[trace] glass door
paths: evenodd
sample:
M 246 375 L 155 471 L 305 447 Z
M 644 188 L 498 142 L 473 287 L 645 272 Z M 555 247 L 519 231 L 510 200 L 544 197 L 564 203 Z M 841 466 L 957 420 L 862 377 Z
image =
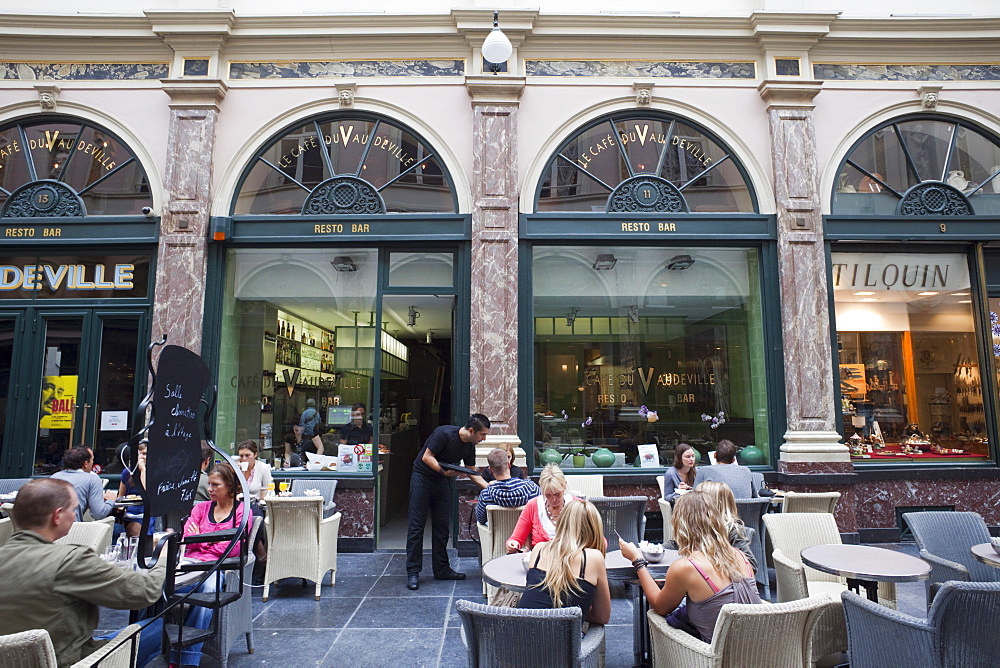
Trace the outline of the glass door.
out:
M 21 337 L 20 331 L 21 319 L 19 314 L 0 314 L 0 471 L 6 471 L 17 467 L 17 452 L 7 446 L 6 432 L 8 423 L 8 417 L 13 415 L 19 388 L 18 384 L 12 384 L 12 380 L 22 376 L 15 369 L 17 343 Z
M 86 388 L 81 382 L 81 365 L 84 349 L 84 329 L 88 314 L 84 311 L 75 313 L 41 314 L 33 324 L 34 338 L 42 347 L 33 351 L 32 357 L 41 361 L 27 377 L 37 383 L 38 409 L 34 427 L 35 455 L 34 474 L 52 473 L 60 469 L 63 453 L 70 447 L 81 442 L 80 434 L 73 433 L 86 421 L 86 412 L 89 407 Z

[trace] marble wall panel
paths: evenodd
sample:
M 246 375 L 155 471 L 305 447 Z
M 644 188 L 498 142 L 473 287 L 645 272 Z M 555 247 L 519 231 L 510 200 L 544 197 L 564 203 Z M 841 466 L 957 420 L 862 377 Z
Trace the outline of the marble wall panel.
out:
M 756 68 L 754 62 L 732 62 L 668 61 L 638 60 L 619 61 L 543 60 L 527 60 L 525 64 L 526 74 L 530 76 L 544 76 L 627 77 L 696 78 L 721 79 L 756 79 Z
M 338 489 L 336 495 L 337 510 L 342 513 L 339 536 L 355 538 L 373 538 L 375 523 L 375 492 L 374 488 L 361 489 L 357 488 Z
M 783 473 L 796 474 L 830 474 L 851 473 L 855 472 L 852 462 L 820 461 L 797 462 L 782 462 L 781 470 Z
M 81 81 L 86 80 L 157 80 L 169 77 L 169 63 L 72 63 L 50 62 L 0 62 L 0 79 Z
M 892 481 L 862 482 L 855 485 L 856 510 L 858 526 L 862 528 L 896 528 L 895 508 L 900 507 L 937 506 L 952 507 L 959 511 L 972 511 L 980 513 L 990 526 L 1000 525 L 1000 488 L 995 480 L 946 480 Z
M 384 77 L 464 76 L 465 72 L 465 64 L 463 60 L 368 60 L 364 61 L 295 61 L 273 62 L 230 62 L 229 79 L 241 80 L 268 79 L 291 79 L 345 77 Z
M 1000 64 L 924 64 L 916 65 L 894 64 L 845 64 L 813 63 L 813 75 L 817 80 L 888 81 L 1000 81 Z

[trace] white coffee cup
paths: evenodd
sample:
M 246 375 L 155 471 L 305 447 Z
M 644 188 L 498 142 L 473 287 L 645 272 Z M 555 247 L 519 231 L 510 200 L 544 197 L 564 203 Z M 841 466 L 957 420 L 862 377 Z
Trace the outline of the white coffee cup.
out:
M 242 461 L 238 463 L 240 468 L 243 472 L 247 472 L 249 469 L 249 462 L 245 461 Z

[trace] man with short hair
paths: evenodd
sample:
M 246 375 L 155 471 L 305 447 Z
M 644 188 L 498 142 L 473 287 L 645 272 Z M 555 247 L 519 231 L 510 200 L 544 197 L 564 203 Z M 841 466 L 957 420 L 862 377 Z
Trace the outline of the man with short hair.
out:
M 306 408 L 302 413 L 300 417 L 299 426 L 303 429 L 302 434 L 305 441 L 310 439 L 315 435 L 315 427 L 320 421 L 319 411 L 315 407 L 316 403 L 315 399 L 309 398 L 306 402 Z
M 207 441 L 202 440 L 201 443 L 201 459 L 199 481 L 197 489 L 194 496 L 195 503 L 202 501 L 207 501 L 211 500 L 208 492 L 208 471 L 211 466 L 212 459 L 214 451 Z
M 365 421 L 366 407 L 364 403 L 359 402 L 352 405 L 351 410 L 351 421 L 340 428 L 339 432 L 340 444 L 350 444 L 352 445 L 372 443 L 373 433 L 373 426 Z
M 89 448 L 78 446 L 68 449 L 63 457 L 64 469 L 53 474 L 52 478 L 66 481 L 74 487 L 79 502 L 76 508 L 76 521 L 83 521 L 84 512 L 89 509 L 93 520 L 99 520 L 105 518 L 112 512 L 117 494 L 114 490 L 105 491 L 101 478 L 92 472 L 93 466 L 93 451 Z
M 441 463 L 458 464 L 464 461 L 466 467 L 472 470 L 475 465 L 475 446 L 486 438 L 490 425 L 489 419 L 483 414 L 472 414 L 464 426 L 445 425 L 437 427 L 431 434 L 415 459 L 411 476 L 406 550 L 407 554 L 406 569 L 408 590 L 419 589 L 419 573 L 422 567 L 424 530 L 429 513 L 432 519 L 432 566 L 435 580 L 462 580 L 466 575 L 451 569 L 447 553 L 447 544 L 450 532 L 450 517 L 453 485 L 452 480 L 459 472 L 441 467 Z M 481 488 L 485 488 L 486 484 L 477 472 L 469 478 Z
M 9 634 L 35 629 L 44 629 L 49 632 L 59 667 L 69 666 L 94 652 L 104 643 L 92 636 L 99 622 L 99 606 L 117 609 L 140 609 L 152 605 L 161 597 L 167 559 L 162 559 L 147 573 L 122 568 L 102 560 L 90 547 L 53 542 L 67 535 L 76 517 L 77 498 L 73 486 L 64 480 L 39 477 L 20 488 L 12 515 L 18 530 L 0 550 L 0 622 L 0 634 Z M 140 666 L 159 651 L 160 625 L 151 625 L 141 635 L 139 650 Z
M 758 495 L 753 483 L 752 474 L 749 468 L 736 464 L 735 460 L 738 448 L 732 441 L 724 439 L 717 443 L 716 452 L 716 465 L 697 468 L 695 487 L 703 481 L 715 481 L 724 483 L 728 485 L 737 499 L 752 498 Z
M 488 452 L 487 461 L 494 478 L 480 493 L 475 512 L 477 521 L 482 524 L 487 524 L 487 517 L 486 506 L 493 505 L 508 507 L 522 506 L 540 493 L 539 487 L 532 481 L 511 477 L 508 452 L 500 447 Z

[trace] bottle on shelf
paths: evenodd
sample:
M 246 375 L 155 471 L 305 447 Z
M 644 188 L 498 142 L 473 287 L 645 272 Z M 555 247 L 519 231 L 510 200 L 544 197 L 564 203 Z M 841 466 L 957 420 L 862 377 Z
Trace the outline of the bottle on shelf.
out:
M 288 338 L 295 339 L 295 327 L 296 326 L 292 325 L 291 330 L 291 336 Z

